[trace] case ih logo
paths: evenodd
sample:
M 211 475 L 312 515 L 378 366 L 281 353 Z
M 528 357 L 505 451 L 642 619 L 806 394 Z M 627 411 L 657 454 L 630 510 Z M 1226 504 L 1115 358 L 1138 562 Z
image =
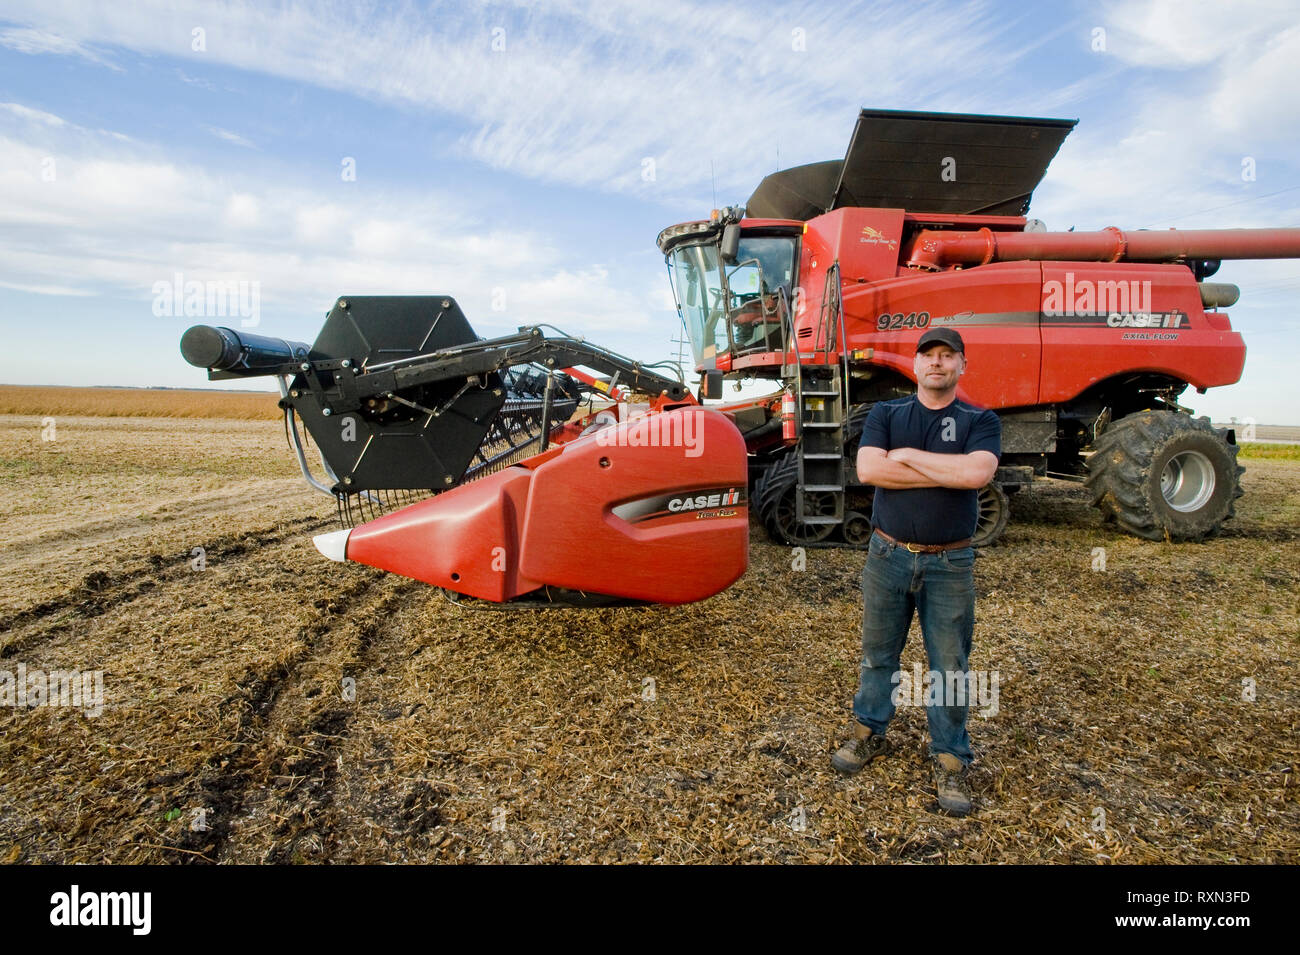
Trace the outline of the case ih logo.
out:
M 741 493 L 733 487 L 724 492 L 682 497 L 673 497 L 668 500 L 667 509 L 671 512 L 677 512 L 709 508 L 725 507 L 737 504 L 741 501 Z
M 651 497 L 625 503 L 611 508 L 614 515 L 630 523 L 635 523 L 689 513 L 696 513 L 697 518 L 728 517 L 735 516 L 739 513 L 735 508 L 747 506 L 747 489 L 741 485 L 722 488 L 705 488 L 687 492 Z
M 882 244 L 887 246 L 891 249 L 897 248 L 897 239 L 887 238 L 884 234 L 872 227 L 868 226 L 864 226 L 862 230 L 862 234 L 859 241 L 864 244 Z
M 1184 312 L 1174 311 L 1166 313 L 1111 313 L 1106 316 L 1106 323 L 1111 327 L 1156 328 L 1180 328 L 1187 317 Z
M 1151 312 L 1151 281 L 1096 281 L 1089 279 L 1076 280 L 1073 272 L 1066 272 L 1065 281 L 1051 280 L 1043 284 L 1042 316 L 1050 323 L 1083 324 L 1104 324 L 1110 327 L 1143 328 L 1180 328 L 1187 319 L 1182 311 Z

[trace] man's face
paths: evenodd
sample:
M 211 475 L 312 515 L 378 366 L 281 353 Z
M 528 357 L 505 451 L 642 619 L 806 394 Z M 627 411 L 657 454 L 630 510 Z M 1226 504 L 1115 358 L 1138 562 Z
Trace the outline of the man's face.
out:
M 945 392 L 953 389 L 966 367 L 966 360 L 963 354 L 942 343 L 936 343 L 915 356 L 914 369 L 919 387 L 935 392 Z

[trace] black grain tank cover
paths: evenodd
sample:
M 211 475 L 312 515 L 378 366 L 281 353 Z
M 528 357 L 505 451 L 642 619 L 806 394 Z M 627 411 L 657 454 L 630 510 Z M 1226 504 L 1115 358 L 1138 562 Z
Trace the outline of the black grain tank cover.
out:
M 912 213 L 1025 215 L 1035 188 L 1077 120 L 864 109 L 860 112 L 845 159 L 799 166 L 771 174 L 762 181 L 747 203 L 747 217 L 805 220 L 840 207 L 900 208 Z

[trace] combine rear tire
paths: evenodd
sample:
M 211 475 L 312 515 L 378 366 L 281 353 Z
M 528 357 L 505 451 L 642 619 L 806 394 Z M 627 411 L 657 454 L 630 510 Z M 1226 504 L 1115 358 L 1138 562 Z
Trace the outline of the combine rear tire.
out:
M 1128 533 L 1150 540 L 1200 540 L 1217 532 L 1224 521 L 1234 515 L 1234 501 L 1243 494 L 1239 478 L 1245 469 L 1237 465 L 1238 448 L 1226 440 L 1226 432 L 1212 428 L 1208 418 L 1193 419 L 1188 415 L 1164 411 L 1146 411 L 1127 416 L 1109 427 L 1098 442 L 1096 452 L 1088 459 L 1086 484 L 1093 493 L 1093 503 Z
M 1008 496 L 996 482 L 990 482 L 978 494 L 978 517 L 977 528 L 972 539 L 972 547 L 984 547 L 992 544 L 1002 536 L 1008 523 L 1010 515 L 1010 508 Z

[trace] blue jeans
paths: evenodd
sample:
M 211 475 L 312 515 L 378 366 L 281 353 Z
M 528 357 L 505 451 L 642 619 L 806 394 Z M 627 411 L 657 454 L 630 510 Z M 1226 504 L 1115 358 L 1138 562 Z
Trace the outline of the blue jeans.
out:
M 856 720 L 883 735 L 895 711 L 893 694 L 913 681 L 910 673 L 900 680 L 899 662 L 914 612 L 918 612 L 930 670 L 943 674 L 966 674 L 974 626 L 973 549 L 969 547 L 932 554 L 912 552 L 873 533 L 862 578 L 864 604 L 862 633 L 863 655 L 859 688 L 852 705 Z M 949 753 L 968 765 L 972 758 L 966 726 L 969 695 L 945 693 L 941 702 L 926 706 L 932 753 Z

